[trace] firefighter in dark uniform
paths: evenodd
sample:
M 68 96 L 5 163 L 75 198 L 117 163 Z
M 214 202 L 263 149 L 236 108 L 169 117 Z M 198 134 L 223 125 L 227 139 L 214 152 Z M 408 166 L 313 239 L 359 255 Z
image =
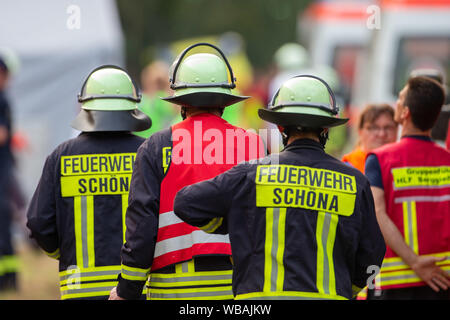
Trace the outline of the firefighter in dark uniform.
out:
M 72 123 L 72 127 L 83 132 L 75 138 L 62 143 L 47 157 L 41 178 L 31 201 L 27 215 L 27 225 L 31 232 L 31 236 L 49 256 L 59 260 L 59 270 L 61 299 L 106 299 L 109 295 L 109 291 L 117 284 L 117 275 L 120 271 L 120 252 L 125 233 L 125 214 L 128 202 L 128 194 L 136 151 L 144 139 L 133 135 L 131 131 L 139 131 L 147 129 L 151 126 L 151 120 L 136 108 L 141 96 L 137 88 L 127 73 L 119 67 L 107 65 L 94 69 L 85 80 L 78 98 L 81 103 L 81 111 Z
M 117 289 L 111 290 L 110 299 L 136 299 L 141 291 L 148 276 L 149 280 L 147 295 L 148 299 L 232 299 L 231 281 L 232 277 L 231 250 L 228 235 L 211 235 L 184 223 L 173 214 L 173 200 L 178 190 L 187 185 L 200 181 L 209 179 L 229 169 L 241 161 L 255 159 L 264 155 L 263 143 L 259 136 L 245 131 L 230 124 L 221 117 L 225 107 L 247 98 L 233 94 L 235 80 L 232 70 L 226 58 L 220 49 L 208 43 L 198 43 L 187 48 L 181 53 L 172 66 L 171 87 L 174 91 L 173 96 L 164 99 L 181 106 L 181 114 L 184 120 L 164 130 L 154 133 L 138 150 L 131 184 L 129 204 L 126 223 L 127 227 L 126 240 L 122 250 L 122 268 Z M 198 47 L 210 47 L 219 54 L 205 53 L 194 53 L 187 55 L 189 51 Z
M 272 100 L 269 110 L 262 109 L 258 112 L 262 119 L 277 124 L 282 134 L 285 148 L 281 153 L 253 161 L 245 162 L 212 179 L 185 187 L 178 192 L 174 204 L 174 212 L 181 219 L 208 232 L 219 233 L 229 232 L 234 264 L 233 275 L 233 292 L 236 299 L 350 299 L 364 286 L 375 269 L 380 266 L 385 250 L 384 241 L 376 220 L 373 199 L 368 181 L 359 171 L 344 164 L 324 152 L 328 128 L 346 123 L 347 119 L 336 118 L 337 110 L 333 93 L 324 81 L 314 76 L 302 75 L 290 79 L 283 84 Z

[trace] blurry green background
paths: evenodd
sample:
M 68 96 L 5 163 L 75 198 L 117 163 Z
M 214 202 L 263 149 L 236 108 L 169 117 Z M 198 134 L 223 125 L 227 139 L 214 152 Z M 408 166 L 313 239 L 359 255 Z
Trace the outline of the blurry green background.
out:
M 138 75 L 142 67 L 155 58 L 155 52 L 151 49 L 156 46 L 187 38 L 199 36 L 215 35 L 230 31 L 234 31 L 240 34 L 246 40 L 246 51 L 250 60 L 255 68 L 264 68 L 272 62 L 273 55 L 277 48 L 286 42 L 296 41 L 296 20 L 298 15 L 312 0 L 244 0 L 205 0 L 135 1 L 117 0 L 123 31 L 125 36 L 127 67 L 134 75 Z

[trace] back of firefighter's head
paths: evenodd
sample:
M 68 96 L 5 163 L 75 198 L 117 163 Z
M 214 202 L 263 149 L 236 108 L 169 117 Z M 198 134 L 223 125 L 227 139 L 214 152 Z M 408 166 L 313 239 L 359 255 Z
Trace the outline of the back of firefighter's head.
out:
M 405 86 L 400 92 L 396 103 L 395 118 L 396 121 L 404 126 L 407 125 L 411 125 L 417 129 L 424 132 L 431 130 L 435 123 L 441 111 L 445 98 L 445 94 L 443 86 L 435 80 L 428 77 L 419 76 L 410 78 Z
M 173 96 L 162 98 L 165 100 L 182 106 L 182 110 L 190 109 L 194 108 L 207 111 L 213 109 L 217 109 L 222 113 L 224 108 L 249 97 L 235 95 L 232 91 L 235 87 L 235 83 L 236 79 L 229 63 L 222 51 L 217 47 L 208 43 L 197 43 L 186 48 L 177 58 L 171 67 L 170 76 L 170 85 L 174 92 Z M 203 52 L 187 55 L 189 51 L 197 47 L 207 47 L 214 49 L 218 54 Z
M 112 65 L 105 65 L 94 69 L 87 77 L 83 84 L 77 99 L 81 104 L 81 111 L 71 125 L 76 129 L 86 132 L 113 131 L 141 131 L 150 128 L 151 124 L 151 120 L 144 114 L 138 110 L 137 104 L 140 102 L 141 96 L 137 87 L 126 71 L 119 67 Z
M 284 82 L 274 96 L 267 109 L 259 109 L 259 116 L 264 120 L 277 124 L 282 134 L 285 145 L 291 138 L 300 137 L 316 136 L 324 147 L 328 136 L 328 128 L 344 124 L 349 120 L 337 117 L 338 109 L 333 91 L 325 81 L 318 77 L 311 75 L 299 75 Z

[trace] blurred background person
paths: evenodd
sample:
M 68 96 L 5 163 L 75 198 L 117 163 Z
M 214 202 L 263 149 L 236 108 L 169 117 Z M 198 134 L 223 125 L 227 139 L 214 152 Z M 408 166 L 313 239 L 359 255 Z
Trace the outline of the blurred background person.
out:
M 445 78 L 441 65 L 437 65 L 441 68 L 424 68 L 414 69 L 410 74 L 410 78 L 412 78 L 420 76 L 424 76 L 430 78 L 439 82 L 443 87 L 446 95 L 444 104 L 436 122 L 432 129 L 431 134 L 432 139 L 440 145 L 449 149 L 448 144 L 446 146 L 446 141 L 448 141 L 448 135 L 450 119 L 450 96 L 448 93 L 449 88 L 446 84 Z
M 354 150 L 346 154 L 342 157 L 342 161 L 356 168 L 364 174 L 365 159 L 368 152 L 385 144 L 395 142 L 397 138 L 397 130 L 398 126 L 394 119 L 394 110 L 389 104 L 370 104 L 372 105 L 367 105 L 360 115 L 357 130 L 359 139 Z
M 11 196 L 13 177 L 12 173 L 13 169 L 13 156 L 11 148 L 12 132 L 11 110 L 9 102 L 6 96 L 5 90 L 8 83 L 10 72 L 6 59 L 0 55 L 0 290 L 12 289 L 16 289 L 16 282 L 17 260 L 14 254 L 11 229 L 12 225 L 12 204 L 10 200 Z
M 163 60 L 156 60 L 149 64 L 142 70 L 141 75 L 142 99 L 138 105 L 138 109 L 150 117 L 153 121 L 152 127 L 146 130 L 133 133 L 144 138 L 148 138 L 153 133 L 169 127 L 173 124 L 182 120 L 180 115 L 175 105 L 161 99 L 161 97 L 164 97 L 170 94 L 171 90 L 167 79 L 169 72 L 169 67 Z

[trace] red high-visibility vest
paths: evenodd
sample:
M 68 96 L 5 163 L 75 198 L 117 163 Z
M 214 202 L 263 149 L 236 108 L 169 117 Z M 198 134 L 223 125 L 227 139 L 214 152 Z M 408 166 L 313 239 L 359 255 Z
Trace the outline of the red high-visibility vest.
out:
M 443 269 L 450 273 L 450 153 L 431 141 L 426 141 L 410 137 L 404 137 L 399 142 L 387 145 L 372 152 L 378 157 L 380 165 L 385 195 L 386 211 L 390 218 L 402 234 L 407 245 L 419 255 L 447 256 L 447 259 L 440 264 Z M 378 285 L 383 289 L 426 285 L 413 271 L 388 245 L 378 281 Z
M 197 228 L 183 222 L 173 213 L 173 203 L 176 193 L 185 186 L 212 178 L 228 170 L 241 161 L 246 161 L 265 156 L 263 144 L 259 136 L 234 126 L 217 116 L 207 113 L 201 113 L 172 126 L 172 136 L 173 142 L 171 160 L 169 167 L 161 185 L 160 196 L 159 224 L 154 258 L 152 266 L 152 271 L 159 269 L 166 266 L 189 260 L 196 256 L 203 255 L 232 255 L 228 235 L 219 235 L 209 234 Z

